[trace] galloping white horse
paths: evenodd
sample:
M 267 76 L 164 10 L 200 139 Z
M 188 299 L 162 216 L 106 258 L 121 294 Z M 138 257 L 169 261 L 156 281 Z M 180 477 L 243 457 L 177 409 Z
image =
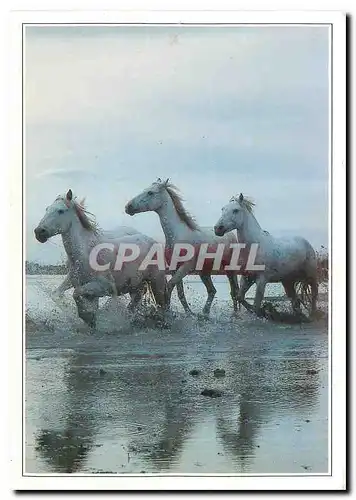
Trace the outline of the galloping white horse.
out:
M 263 299 L 266 284 L 270 282 L 282 282 L 287 295 L 291 300 L 294 312 L 300 314 L 300 302 L 296 293 L 295 286 L 298 282 L 311 286 L 312 304 L 312 315 L 316 310 L 316 302 L 318 293 L 317 274 L 317 261 L 315 251 L 309 242 L 302 237 L 284 238 L 275 238 L 266 231 L 262 230 L 253 213 L 254 203 L 240 193 L 240 197 L 233 197 L 230 201 L 222 210 L 222 215 L 214 227 L 216 235 L 222 235 L 237 228 L 239 243 L 245 243 L 247 252 L 252 243 L 258 243 L 258 249 L 255 264 L 265 266 L 265 270 L 257 271 L 242 271 L 243 276 L 240 285 L 240 301 L 248 308 L 252 307 L 245 301 L 245 294 L 255 281 L 257 288 L 254 303 L 254 310 L 258 315 L 262 315 L 261 304 Z
M 130 310 L 134 309 L 140 302 L 147 284 L 150 286 L 159 310 L 164 310 L 166 304 L 165 300 L 166 284 L 165 272 L 151 265 L 144 270 L 139 270 L 142 261 L 149 250 L 156 241 L 141 233 L 125 236 L 116 236 L 115 232 L 104 233 L 85 209 L 74 198 L 70 189 L 65 196 L 60 196 L 46 209 L 46 213 L 34 231 L 38 241 L 44 243 L 54 235 L 61 234 L 64 246 L 70 265 L 70 277 L 71 283 L 75 288 L 73 296 L 77 306 L 79 316 L 90 326 L 95 326 L 96 314 L 98 307 L 99 297 L 120 295 L 129 293 L 131 297 Z M 110 269 L 115 261 L 118 247 L 121 244 L 137 244 L 140 248 L 140 256 L 132 262 L 123 262 L 121 270 Z M 109 264 L 109 269 L 104 271 L 99 271 L 93 268 L 90 262 L 90 254 L 93 248 L 102 243 L 109 243 L 114 245 L 114 251 L 102 249 L 97 259 L 100 265 Z
M 158 180 L 126 204 L 125 211 L 130 215 L 142 212 L 153 211 L 158 214 L 166 240 L 166 250 L 171 251 L 176 243 L 188 243 L 197 247 L 205 243 L 215 246 L 219 243 L 224 243 L 228 249 L 230 243 L 237 243 L 235 235 L 231 233 L 223 237 L 216 237 L 212 228 L 200 228 L 193 218 L 185 209 L 182 203 L 182 199 L 178 193 L 176 187 L 167 181 Z M 203 314 L 209 316 L 212 302 L 216 293 L 211 277 L 212 271 L 208 264 L 199 272 L 195 271 L 197 255 L 190 259 L 182 264 L 177 271 L 173 272 L 167 287 L 169 301 L 174 287 L 177 286 L 178 295 L 186 312 L 191 312 L 190 308 L 184 297 L 182 282 L 184 276 L 194 273 L 199 275 L 207 290 L 208 296 L 206 303 L 203 309 Z M 226 274 L 229 279 L 234 310 L 237 311 L 238 284 L 236 273 L 221 271 L 214 274 Z

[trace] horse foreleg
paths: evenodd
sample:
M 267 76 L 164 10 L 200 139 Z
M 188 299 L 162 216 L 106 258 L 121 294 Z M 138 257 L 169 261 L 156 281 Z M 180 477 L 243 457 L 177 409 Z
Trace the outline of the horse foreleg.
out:
M 168 305 L 170 304 L 171 296 L 173 290 L 175 286 L 182 282 L 183 278 L 189 273 L 194 266 L 194 262 L 190 261 L 189 261 L 185 263 L 178 269 L 178 270 L 174 272 L 171 279 L 168 281 L 167 286 L 166 300 Z M 178 287 L 177 290 L 179 294 L 181 291 L 179 293 Z M 184 289 L 183 291 L 183 296 L 184 294 Z M 183 288 L 183 283 L 182 286 Z
M 187 301 L 185 295 L 184 290 L 183 281 L 181 281 L 176 284 L 178 298 L 180 302 L 183 307 L 185 312 L 189 314 L 193 314 Z M 172 272 L 172 276 L 174 276 L 175 272 Z
M 73 293 L 73 298 L 75 302 L 77 307 L 78 315 L 83 321 L 91 327 L 95 329 L 96 323 L 96 313 L 98 309 L 98 302 L 99 302 L 98 298 L 88 298 L 83 296 L 80 289 L 82 287 L 76 288 Z
M 245 296 L 247 292 L 255 282 L 255 278 L 254 277 L 242 276 L 240 282 L 239 297 L 238 299 L 240 304 L 242 304 L 247 310 L 252 311 L 253 311 L 253 306 L 252 306 L 245 300 Z
M 265 289 L 267 282 L 266 278 L 263 276 L 259 276 L 256 281 L 256 293 L 254 301 L 254 307 L 255 313 L 259 316 L 263 316 L 263 312 L 261 306 L 264 295 Z
M 153 294 L 156 303 L 157 309 L 157 313 L 158 317 L 163 318 L 165 312 L 169 307 L 169 302 L 167 302 L 167 282 L 166 278 L 165 273 L 161 271 L 158 271 L 154 274 L 150 276 L 149 285 Z
M 68 273 L 61 285 L 60 285 L 56 288 L 52 294 L 54 298 L 59 297 L 60 297 L 69 289 L 73 287 L 70 273 Z
M 234 312 L 236 313 L 238 309 L 238 304 L 239 288 L 237 276 L 235 273 L 227 272 L 227 276 L 230 284 L 230 293 L 233 303 Z
M 95 327 L 96 319 L 96 315 L 99 303 L 99 297 L 101 297 L 113 294 L 112 283 L 108 280 L 102 277 L 98 277 L 98 279 L 87 283 L 78 287 L 74 290 L 73 297 L 76 303 L 79 317 L 91 327 Z
M 185 312 L 189 314 L 193 314 L 191 309 L 186 299 L 184 291 L 183 281 L 181 281 L 177 283 L 176 287 L 177 289 L 177 293 L 179 300 L 181 303 L 183 307 Z
M 208 297 L 205 305 L 203 309 L 203 313 L 205 316 L 209 316 L 212 302 L 216 294 L 216 289 L 212 281 L 211 275 L 206 275 L 201 274 L 200 277 L 206 288 L 208 295 Z
M 115 280 L 111 272 L 112 271 L 108 271 L 104 274 L 100 274 L 97 278 L 101 285 L 103 289 L 104 295 L 100 295 L 100 296 L 109 295 L 114 298 L 117 298 L 118 294 L 117 293 L 117 288 Z

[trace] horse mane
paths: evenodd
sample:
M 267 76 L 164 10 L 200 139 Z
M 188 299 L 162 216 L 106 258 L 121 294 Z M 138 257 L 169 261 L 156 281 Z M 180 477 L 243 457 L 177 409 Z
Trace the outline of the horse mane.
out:
M 95 234 L 99 234 L 99 226 L 96 220 L 94 215 L 85 209 L 84 205 L 81 204 L 76 201 L 74 201 L 74 207 L 77 215 L 84 229 L 85 229 Z
M 255 203 L 252 198 L 245 196 L 244 195 L 242 200 L 241 200 L 239 195 L 235 195 L 237 196 L 233 196 L 230 201 L 238 202 L 242 207 L 246 208 L 249 212 L 253 214 L 253 210 L 255 206 Z
M 183 206 L 183 200 L 181 196 L 177 187 L 173 183 L 165 182 L 164 186 L 171 198 L 174 206 L 178 215 L 182 222 L 184 222 L 191 230 L 195 230 L 200 229 L 194 218 Z
M 94 215 L 87 210 L 84 205 L 85 198 L 79 202 L 76 197 L 72 202 L 76 214 L 83 228 L 92 233 L 97 234 L 99 233 L 100 229 Z M 56 199 L 63 199 L 66 204 L 67 202 L 66 197 L 60 196 Z

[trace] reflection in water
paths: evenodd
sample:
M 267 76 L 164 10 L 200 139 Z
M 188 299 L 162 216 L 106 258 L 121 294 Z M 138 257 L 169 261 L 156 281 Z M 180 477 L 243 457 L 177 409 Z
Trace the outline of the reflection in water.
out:
M 231 421 L 224 417 L 218 417 L 216 427 L 218 436 L 221 440 L 224 448 L 234 456 L 240 464 L 242 473 L 245 468 L 245 461 L 249 462 L 249 458 L 254 456 L 253 450 L 255 446 L 255 438 L 258 433 L 258 430 L 261 424 L 261 419 L 263 416 L 260 411 L 260 405 L 249 401 L 245 400 L 246 395 L 242 393 L 240 404 L 238 410 L 239 414 L 235 422 Z
M 185 382 L 179 369 L 160 360 L 158 364 L 154 363 L 141 364 L 137 367 L 127 366 L 121 368 L 121 383 L 126 380 L 125 389 L 121 394 L 120 425 L 125 428 L 128 436 L 128 449 L 139 454 L 150 469 L 161 470 L 168 469 L 173 463 L 177 463 L 184 444 L 190 435 L 197 419 L 194 409 L 194 402 L 185 393 Z M 132 415 L 137 423 L 137 432 L 132 432 Z
M 88 435 L 83 436 L 77 435 L 75 430 L 66 429 L 64 433 L 57 433 L 53 431 L 45 430 L 41 430 L 37 440 L 36 451 L 40 452 L 46 460 L 56 472 L 60 472 L 71 473 L 80 470 L 82 463 L 85 459 L 92 445 L 92 441 Z
M 72 358 L 68 366 L 68 370 L 65 379 L 67 390 L 67 399 L 66 404 L 62 407 L 64 411 L 64 415 L 57 415 L 57 421 L 59 429 L 54 430 L 46 428 L 41 430 L 36 438 L 36 449 L 42 456 L 55 472 L 61 472 L 70 473 L 80 471 L 89 452 L 94 444 L 94 439 L 95 427 L 91 409 L 88 403 L 88 391 L 91 390 L 92 382 L 87 373 L 83 373 L 80 368 L 83 361 L 83 356 L 79 355 Z
M 183 399 L 178 398 L 169 401 L 165 404 L 164 419 L 160 424 L 159 439 L 158 443 L 153 442 L 152 451 L 146 454 L 145 458 L 147 462 L 155 465 L 158 470 L 171 467 L 169 466 L 178 461 L 179 454 L 181 453 L 183 446 L 190 433 L 195 422 L 194 415 L 190 414 L 189 409 Z
M 224 415 L 217 416 L 216 424 L 217 434 L 226 450 L 235 458 L 241 472 L 245 472 L 255 454 L 260 427 L 267 424 L 269 420 L 276 420 L 279 416 L 290 412 L 294 415 L 314 407 L 318 404 L 318 392 L 319 378 L 307 376 L 309 371 L 317 372 L 317 361 L 313 352 L 303 352 L 304 359 L 269 359 L 265 356 L 251 361 L 244 360 L 240 361 L 236 360 L 230 364 L 236 368 L 232 377 L 232 382 L 239 397 L 236 413 L 228 418 Z
M 159 432 L 158 434 L 159 438 L 156 437 L 157 433 L 153 438 L 145 455 L 145 460 L 154 464 L 159 469 L 168 467 L 177 460 L 189 432 L 191 428 L 191 424 L 188 418 L 178 414 L 179 413 L 179 401 L 177 401 L 177 406 L 173 405 L 170 403 L 164 405 L 164 417 L 161 422 Z
M 217 364 L 207 366 L 206 360 L 214 351 L 206 351 L 207 339 L 203 337 L 194 339 L 189 331 L 185 342 L 180 338 L 174 339 L 174 333 L 161 333 L 161 339 L 130 336 L 118 338 L 109 335 L 100 339 L 93 337 L 74 348 L 66 366 L 65 381 L 65 402 L 54 419 L 55 423 L 43 425 L 36 439 L 36 450 L 54 472 L 71 473 L 90 470 L 95 454 L 101 468 L 110 463 L 111 473 L 145 469 L 149 471 L 168 471 L 177 468 L 188 441 L 193 440 L 197 426 L 209 416 L 215 424 L 216 436 L 207 436 L 211 440 L 217 440 L 232 459 L 235 472 L 251 472 L 262 430 L 281 415 L 302 413 L 318 405 L 319 376 L 307 376 L 308 371 L 318 371 L 318 359 L 312 348 L 290 352 L 290 348 L 281 346 L 280 338 L 270 341 L 251 339 L 249 331 L 247 336 L 226 331 L 224 339 L 220 330 L 210 342 L 226 343 L 227 348 L 220 351 Z M 223 396 L 214 400 L 200 396 L 201 390 L 206 387 L 222 388 Z M 100 441 L 110 442 L 110 462 L 100 452 L 94 453 Z M 216 367 L 224 368 L 227 376 L 215 380 L 213 373 Z M 197 377 L 190 376 L 189 371 L 198 365 L 202 373 Z M 197 362 L 197 353 L 205 352 L 201 366 Z M 127 464 L 122 464 L 123 447 L 127 456 Z M 51 405 L 51 401 L 44 401 L 44 405 Z M 163 353 L 157 354 L 158 349 L 163 349 Z M 189 473 L 189 464 L 184 471 Z M 166 337 L 170 342 L 168 350 Z
M 151 361 L 140 356 L 133 356 L 139 365 L 133 366 L 124 359 L 121 366 L 112 366 L 104 370 L 100 368 L 108 353 L 98 350 L 95 355 L 82 353 L 72 356 L 67 366 L 65 380 L 67 391 L 67 403 L 61 406 L 62 414 L 57 414 L 52 428 L 43 428 L 36 437 L 36 451 L 47 461 L 52 471 L 69 473 L 83 470 L 89 453 L 94 448 L 98 434 L 108 428 L 115 428 L 117 443 L 117 447 L 121 446 L 123 438 L 128 438 L 127 452 L 139 452 L 142 458 L 159 470 L 168 468 L 171 463 L 176 461 L 195 420 L 191 414 L 192 403 L 178 390 L 182 385 L 182 377 L 179 372 L 161 361 Z
M 237 404 L 234 405 L 232 414 L 229 419 L 224 413 L 217 416 L 216 424 L 217 434 L 221 441 L 225 450 L 232 454 L 239 465 L 241 472 L 246 472 L 246 468 L 254 455 L 255 440 L 262 421 L 267 419 L 272 410 L 271 405 L 267 402 L 271 400 L 268 394 L 268 383 L 265 379 L 272 374 L 270 370 L 267 374 L 266 358 L 260 357 L 251 361 L 245 360 L 231 359 L 230 366 L 235 367 L 231 377 L 231 382 L 237 397 Z

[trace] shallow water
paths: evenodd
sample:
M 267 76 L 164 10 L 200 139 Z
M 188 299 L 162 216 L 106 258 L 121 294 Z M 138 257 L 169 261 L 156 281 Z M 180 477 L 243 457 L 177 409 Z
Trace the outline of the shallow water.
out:
M 328 471 L 328 340 L 326 319 L 305 325 L 283 325 L 253 318 L 245 311 L 232 320 L 227 284 L 220 278 L 215 280 L 218 291 L 210 321 L 185 317 L 177 303 L 172 303 L 178 314 L 171 321 L 169 329 L 154 329 L 149 326 L 133 327 L 125 313 L 124 302 L 100 312 L 97 332 L 90 335 L 76 315 L 76 311 L 69 292 L 64 300 L 54 302 L 48 294 L 62 278 L 57 276 L 29 276 L 27 280 L 26 310 L 29 318 L 26 339 L 25 437 L 26 445 L 25 469 L 27 473 L 291 473 L 324 473 Z M 188 298 L 194 311 L 201 309 L 204 296 L 202 286 L 192 279 L 186 288 Z M 215 398 L 200 395 L 205 388 L 220 391 L 220 396 Z M 268 295 L 277 295 L 282 291 L 277 287 L 269 289 Z M 218 368 L 225 371 L 225 376 L 215 377 L 213 371 Z M 199 370 L 197 375 L 189 374 L 192 369 Z

